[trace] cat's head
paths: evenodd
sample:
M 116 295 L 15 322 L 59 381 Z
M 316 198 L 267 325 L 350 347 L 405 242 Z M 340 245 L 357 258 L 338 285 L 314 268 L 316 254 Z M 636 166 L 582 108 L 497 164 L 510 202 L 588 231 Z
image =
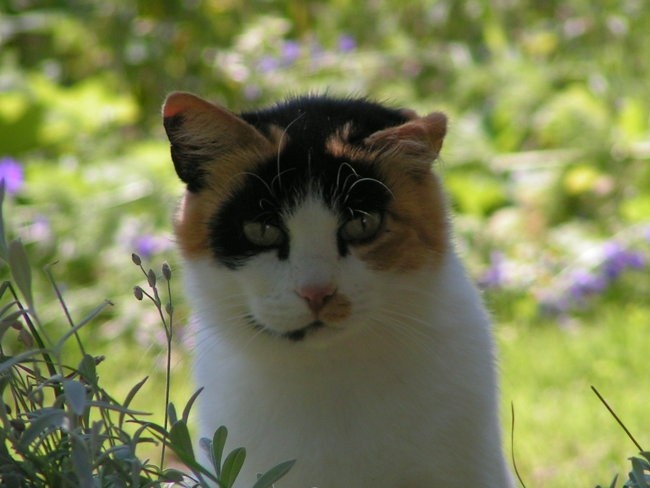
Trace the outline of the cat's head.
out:
M 189 263 L 200 263 L 200 274 L 206 288 L 231 295 L 208 297 L 216 302 L 226 301 L 239 323 L 294 342 L 359 327 L 373 317 L 372 312 L 390 299 L 390 277 L 433 268 L 449 247 L 445 199 L 431 167 L 441 148 L 446 129 L 446 116 L 437 112 L 420 118 L 411 110 L 395 110 L 361 99 L 336 99 L 314 96 L 293 99 L 268 109 L 237 115 L 185 92 L 169 95 L 163 109 L 164 125 L 171 144 L 171 155 L 177 174 L 188 187 L 175 218 L 175 232 L 182 255 Z

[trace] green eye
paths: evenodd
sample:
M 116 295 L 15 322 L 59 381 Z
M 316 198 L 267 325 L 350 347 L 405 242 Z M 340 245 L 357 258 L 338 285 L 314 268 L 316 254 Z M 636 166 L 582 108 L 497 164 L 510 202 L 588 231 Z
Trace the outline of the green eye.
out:
M 266 223 L 252 221 L 243 223 L 243 231 L 245 236 L 251 243 L 261 247 L 272 247 L 280 245 L 284 240 L 284 234 L 282 230 L 276 226 Z
M 370 240 L 375 237 L 381 228 L 382 222 L 382 215 L 378 212 L 360 214 L 344 223 L 340 229 L 340 235 L 345 241 L 352 242 L 362 242 Z

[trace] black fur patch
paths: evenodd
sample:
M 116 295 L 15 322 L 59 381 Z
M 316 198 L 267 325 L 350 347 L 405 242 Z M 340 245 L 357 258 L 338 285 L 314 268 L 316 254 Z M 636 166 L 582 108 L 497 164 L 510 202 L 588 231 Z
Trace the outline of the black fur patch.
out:
M 210 159 L 205 156 L 198 156 L 200 148 L 184 143 L 180 143 L 178 135 L 182 130 L 183 122 L 183 115 L 170 116 L 163 119 L 164 128 L 171 143 L 170 148 L 171 156 L 176 172 L 179 177 L 187 186 L 188 191 L 193 192 L 198 192 L 204 187 L 204 164 Z
M 210 242 L 213 253 L 220 262 L 233 269 L 243 265 L 247 259 L 261 252 L 275 251 L 280 260 L 288 258 L 291 246 L 287 234 L 285 241 L 276 248 L 259 248 L 247 240 L 243 232 L 243 222 L 252 220 L 272 224 L 286 231 L 280 217 L 281 213 L 290 213 L 313 188 L 322 193 L 324 202 L 338 214 L 342 223 L 362 212 L 385 212 L 390 198 L 390 193 L 383 184 L 379 169 L 370 161 L 349 161 L 326 154 L 325 145 L 329 137 L 350 122 L 352 130 L 349 142 L 358 143 L 376 131 L 404 123 L 406 119 L 401 113 L 364 100 L 333 99 L 322 97 L 304 97 L 262 111 L 244 113 L 241 117 L 262 132 L 268 132 L 272 126 L 284 128 L 287 142 L 278 156 L 260 163 L 255 170 L 223 205 L 210 223 Z M 337 239 L 340 256 L 345 256 L 349 252 L 347 243 L 338 236 L 332 236 Z

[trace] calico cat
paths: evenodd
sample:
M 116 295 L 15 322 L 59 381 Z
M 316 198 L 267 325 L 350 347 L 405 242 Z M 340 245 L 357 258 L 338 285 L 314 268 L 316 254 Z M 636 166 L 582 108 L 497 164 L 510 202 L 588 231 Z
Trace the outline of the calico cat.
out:
M 278 483 L 279 488 L 405 488 L 458 487 L 505 488 L 513 486 L 502 453 L 498 417 L 497 383 L 489 319 L 480 299 L 452 248 L 446 199 L 440 181 L 430 169 L 446 135 L 446 116 L 437 112 L 420 118 L 410 110 L 395 110 L 366 100 L 308 96 L 295 98 L 266 109 L 236 114 L 190 94 L 173 92 L 164 103 L 163 114 L 175 170 L 187 188 L 175 219 L 175 234 L 183 257 L 186 292 L 194 313 L 195 379 L 204 389 L 198 400 L 200 436 L 210 438 L 218 425 L 228 426 L 231 446 L 246 446 L 248 455 L 238 486 L 251 487 L 257 474 L 286 459 L 298 459 L 291 472 Z

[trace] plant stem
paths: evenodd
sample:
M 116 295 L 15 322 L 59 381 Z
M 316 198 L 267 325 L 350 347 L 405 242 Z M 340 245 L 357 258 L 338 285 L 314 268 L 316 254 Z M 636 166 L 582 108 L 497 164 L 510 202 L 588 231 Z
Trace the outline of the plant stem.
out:
M 625 432 L 638 449 L 641 454 L 644 450 L 628 429 L 622 421 L 610 406 L 604 398 L 592 384 L 591 388 L 610 413 Z

